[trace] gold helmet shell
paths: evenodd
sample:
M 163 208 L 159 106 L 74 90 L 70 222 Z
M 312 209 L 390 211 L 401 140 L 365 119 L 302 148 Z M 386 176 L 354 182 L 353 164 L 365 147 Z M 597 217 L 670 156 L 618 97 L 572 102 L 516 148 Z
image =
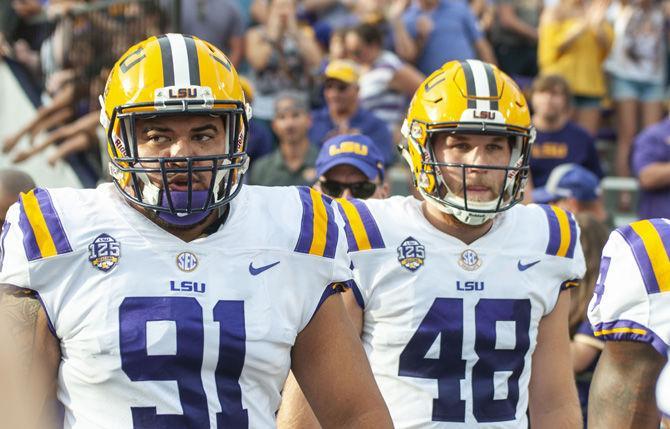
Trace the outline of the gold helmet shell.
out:
M 251 110 L 246 102 L 237 72 L 225 54 L 209 43 L 196 37 L 179 34 L 166 34 L 146 39 L 132 47 L 113 65 L 100 100 L 102 109 L 100 119 L 108 137 L 107 147 L 110 158 L 110 172 L 117 187 L 125 197 L 142 206 L 158 211 L 181 215 L 197 212 L 206 212 L 224 204 L 236 195 L 248 163 L 246 151 L 247 133 Z M 227 139 L 227 151 L 204 160 L 199 157 L 198 162 L 209 162 L 213 172 L 210 193 L 202 204 L 192 204 L 190 195 L 188 207 L 175 207 L 168 196 L 167 208 L 160 194 L 169 194 L 167 183 L 157 187 L 148 180 L 148 170 L 142 166 L 153 161 L 138 157 L 137 142 L 134 132 L 134 121 L 142 116 L 182 115 L 209 115 L 220 116 L 226 125 Z M 176 172 L 188 173 L 190 182 L 195 160 L 164 158 L 160 168 L 164 178 Z M 180 169 L 169 171 L 168 165 L 183 165 Z
M 508 209 L 520 201 L 527 176 L 530 150 L 535 135 L 525 97 L 514 81 L 495 66 L 478 60 L 449 61 L 425 79 L 416 92 L 411 102 L 402 129 L 405 143 L 401 145 L 403 156 L 409 165 L 415 186 L 428 202 L 435 204 L 442 210 L 469 224 L 480 224 L 491 218 L 497 213 Z M 441 163 L 435 158 L 431 145 L 431 140 L 435 133 L 499 135 L 507 136 L 512 146 L 512 155 L 507 166 L 472 166 Z M 480 168 L 505 169 L 507 174 L 498 199 L 487 203 L 469 201 L 452 193 L 441 176 L 440 167 L 465 169 L 475 167 Z

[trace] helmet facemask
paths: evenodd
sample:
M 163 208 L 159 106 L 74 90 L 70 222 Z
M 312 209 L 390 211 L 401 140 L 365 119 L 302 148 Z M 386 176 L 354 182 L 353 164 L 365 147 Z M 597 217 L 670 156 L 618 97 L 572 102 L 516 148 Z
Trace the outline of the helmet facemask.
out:
M 413 128 L 424 132 L 407 133 L 408 144 L 412 145 L 412 149 L 420 154 L 421 161 L 419 170 L 415 176 L 415 185 L 426 201 L 446 213 L 452 215 L 465 224 L 480 225 L 493 218 L 498 213 L 509 209 L 518 203 L 523 199 L 523 190 L 528 176 L 530 147 L 534 134 L 532 130 L 515 130 L 505 126 L 493 126 L 489 124 L 461 122 L 457 124 L 435 124 Z M 506 137 L 511 148 L 509 162 L 505 165 L 488 165 L 439 162 L 435 154 L 434 147 L 435 138 L 438 133 L 446 133 L 450 135 L 461 134 L 500 135 Z M 497 190 L 497 197 L 488 201 L 475 201 L 467 196 L 468 174 L 469 169 L 504 171 L 504 177 Z M 458 169 L 462 189 L 451 189 L 443 173 L 444 169 Z M 417 138 L 425 138 L 424 145 L 420 144 Z M 407 161 L 411 161 L 412 156 L 406 156 Z
M 175 100 L 164 102 L 159 110 L 153 103 L 137 103 L 116 108 L 109 121 L 108 132 L 108 143 L 111 155 L 110 172 L 119 191 L 132 203 L 155 212 L 157 217 L 172 226 L 187 228 L 201 222 L 214 210 L 227 204 L 241 190 L 241 180 L 248 166 L 246 150 L 249 108 L 243 102 L 232 100 Z M 225 126 L 225 148 L 222 154 L 204 156 L 172 157 L 140 157 L 135 129 L 137 119 L 177 115 L 205 115 L 221 118 Z M 184 191 L 170 190 L 170 180 L 176 175 L 185 175 L 188 189 Z M 202 173 L 209 173 L 210 179 L 206 190 L 193 190 L 193 184 Z M 159 175 L 159 184 L 152 182 L 151 177 Z

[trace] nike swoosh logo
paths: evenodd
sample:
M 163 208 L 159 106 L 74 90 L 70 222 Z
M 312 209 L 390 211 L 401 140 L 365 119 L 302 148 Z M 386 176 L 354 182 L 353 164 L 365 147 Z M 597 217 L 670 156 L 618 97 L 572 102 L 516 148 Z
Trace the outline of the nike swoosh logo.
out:
M 535 261 L 528 264 L 522 264 L 522 263 L 519 259 L 517 267 L 519 271 L 524 271 L 541 262 L 540 260 Z
M 268 265 L 262 266 L 257 268 L 253 267 L 253 263 L 252 261 L 249 265 L 249 271 L 251 275 L 255 276 L 275 266 L 281 262 L 279 261 L 276 262 Z

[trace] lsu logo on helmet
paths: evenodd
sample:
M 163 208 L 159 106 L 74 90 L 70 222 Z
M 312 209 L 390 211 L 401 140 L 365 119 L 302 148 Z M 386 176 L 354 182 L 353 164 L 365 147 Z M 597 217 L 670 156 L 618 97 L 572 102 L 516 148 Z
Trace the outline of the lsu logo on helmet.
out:
M 403 156 L 410 167 L 415 186 L 426 200 L 443 211 L 453 215 L 462 222 L 475 225 L 483 223 L 497 213 L 508 209 L 520 201 L 528 173 L 530 147 L 535 137 L 526 100 L 517 85 L 508 76 L 493 65 L 476 60 L 448 62 L 425 79 L 413 97 L 401 131 L 406 140 L 401 146 Z M 432 147 L 432 139 L 436 133 L 500 135 L 507 137 L 511 145 L 511 156 L 508 165 L 494 166 L 476 165 L 468 166 L 437 162 Z M 440 171 L 441 167 L 462 168 L 464 178 L 466 168 L 506 170 L 505 178 L 499 198 L 488 202 L 470 201 L 453 193 L 446 184 Z

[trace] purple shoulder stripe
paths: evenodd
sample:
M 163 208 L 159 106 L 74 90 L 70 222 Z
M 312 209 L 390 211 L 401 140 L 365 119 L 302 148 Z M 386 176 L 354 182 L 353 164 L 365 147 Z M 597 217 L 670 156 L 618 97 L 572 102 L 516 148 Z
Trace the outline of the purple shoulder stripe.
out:
M 542 204 L 538 206 L 540 206 L 544 211 L 547 217 L 549 225 L 549 241 L 546 249 L 546 253 L 552 255 L 556 255 L 559 251 L 561 239 L 561 234 L 559 222 L 557 217 L 553 210 L 547 205 Z
M 59 217 L 56 211 L 50 196 L 47 190 L 39 188 L 35 188 L 34 193 L 39 203 L 40 209 L 46 222 L 47 226 L 55 245 L 58 254 L 71 252 L 72 250 Z
M 646 250 L 642 239 L 629 224 L 619 228 L 616 231 L 621 235 L 628 244 L 633 254 L 641 274 L 646 289 L 648 293 L 658 293 L 660 290 L 649 256 Z
M 42 258 L 42 255 L 37 243 L 35 235 L 22 203 L 22 196 L 19 199 L 19 228 L 21 229 L 23 236 L 23 244 L 27 259 L 33 261 Z
M 326 209 L 327 217 L 326 245 L 324 251 L 324 257 L 331 258 L 335 258 L 338 238 L 338 227 L 335 221 L 335 216 L 331 198 L 325 195 L 321 195 L 322 200 Z
M 349 252 L 358 250 L 356 240 L 351 227 L 350 223 L 348 222 L 346 214 L 342 205 L 338 202 L 336 202 L 339 211 L 344 221 L 344 227 L 345 235 L 347 240 L 348 248 L 347 246 Z
M 577 226 L 576 221 L 572 213 L 566 211 L 568 219 L 570 232 L 570 241 L 568 249 L 566 256 L 568 258 L 574 258 L 574 251 L 576 246 L 577 240 Z
M 372 249 L 380 249 L 385 247 L 385 245 L 381 233 L 375 220 L 367 206 L 364 202 L 357 199 L 350 199 L 349 201 L 355 206 L 361 218 Z
M 309 252 L 313 237 L 314 209 L 310 193 L 310 189 L 307 187 L 298 187 L 299 194 L 303 209 L 301 221 L 301 227 L 298 241 L 294 250 L 301 253 L 309 253 Z

